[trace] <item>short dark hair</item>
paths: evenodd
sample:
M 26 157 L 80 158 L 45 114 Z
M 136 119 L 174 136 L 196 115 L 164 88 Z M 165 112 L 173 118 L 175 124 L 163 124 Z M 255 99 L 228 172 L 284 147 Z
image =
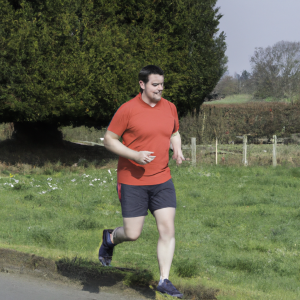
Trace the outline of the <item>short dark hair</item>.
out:
M 139 73 L 138 77 L 139 81 L 143 81 L 146 85 L 149 80 L 149 75 L 153 74 L 164 75 L 164 74 L 163 70 L 159 67 L 154 65 L 148 65 L 144 67 L 143 67 Z M 141 94 L 143 91 L 143 90 L 141 87 L 140 90 Z

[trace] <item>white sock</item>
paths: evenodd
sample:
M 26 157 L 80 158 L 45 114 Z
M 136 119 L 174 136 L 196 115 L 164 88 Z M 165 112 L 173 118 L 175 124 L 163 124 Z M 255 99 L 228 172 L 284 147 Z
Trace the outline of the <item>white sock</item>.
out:
M 164 279 L 168 279 L 166 278 L 162 278 L 162 276 L 160 276 L 160 280 L 158 284 L 159 285 L 161 285 L 163 283 Z

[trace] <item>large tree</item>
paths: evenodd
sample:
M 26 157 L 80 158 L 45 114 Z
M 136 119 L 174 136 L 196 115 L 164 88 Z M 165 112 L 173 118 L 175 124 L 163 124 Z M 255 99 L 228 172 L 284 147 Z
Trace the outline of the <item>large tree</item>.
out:
M 255 52 L 250 61 L 252 65 L 252 79 L 251 79 L 255 89 L 255 96 L 260 98 L 273 97 L 280 99 L 281 98 L 287 98 L 292 101 L 295 99 L 299 98 L 300 92 L 300 42 L 295 42 L 281 41 L 272 46 L 264 48 L 256 48 Z
M 164 96 L 176 104 L 181 115 L 199 108 L 205 97 L 211 91 L 225 71 L 226 59 L 224 53 L 226 49 L 224 33 L 217 34 L 220 16 L 215 0 L 158 0 L 154 1 L 138 0 L 75 0 L 71 1 L 63 0 L 0 0 L 0 122 L 33 123 L 59 125 L 106 125 L 117 108 L 138 92 L 137 73 L 145 64 L 155 64 L 161 66 L 166 75 L 166 87 Z

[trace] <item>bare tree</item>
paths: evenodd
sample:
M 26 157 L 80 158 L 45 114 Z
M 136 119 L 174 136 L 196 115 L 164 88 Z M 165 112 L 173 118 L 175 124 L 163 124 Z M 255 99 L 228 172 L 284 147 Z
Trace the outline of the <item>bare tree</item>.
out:
M 271 47 L 263 48 L 256 48 L 255 52 L 250 61 L 252 66 L 252 79 L 251 79 L 255 89 L 255 96 L 260 98 L 273 97 L 280 99 L 281 98 L 287 98 L 292 101 L 299 96 L 300 90 L 300 42 L 293 42 L 281 41 Z

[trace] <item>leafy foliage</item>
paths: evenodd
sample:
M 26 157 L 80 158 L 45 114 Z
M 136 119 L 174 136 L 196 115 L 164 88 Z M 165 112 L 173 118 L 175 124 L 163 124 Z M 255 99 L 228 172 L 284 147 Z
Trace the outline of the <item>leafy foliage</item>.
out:
M 185 0 L 129 1 L 113 0 L 109 2 L 102 0 L 77 0 L 71 1 L 61 0 L 32 1 L 0 0 L 0 121 L 5 122 L 46 122 L 56 125 L 107 125 L 116 109 L 138 92 L 137 76 L 139 69 L 148 64 L 160 65 L 166 74 L 166 88 L 164 96 L 176 104 L 181 114 L 185 114 L 189 111 L 199 107 L 205 97 L 213 88 L 225 70 L 226 59 L 224 55 L 226 46 L 224 33 L 217 34 L 220 15 L 215 7 L 216 0 Z
M 271 47 L 263 48 L 256 48 L 255 52 L 250 61 L 252 65 L 252 83 L 255 87 L 255 97 L 260 98 L 274 97 L 277 98 L 287 98 L 292 102 L 298 99 L 300 94 L 300 87 L 299 83 L 300 79 L 300 42 L 293 42 L 281 41 Z

